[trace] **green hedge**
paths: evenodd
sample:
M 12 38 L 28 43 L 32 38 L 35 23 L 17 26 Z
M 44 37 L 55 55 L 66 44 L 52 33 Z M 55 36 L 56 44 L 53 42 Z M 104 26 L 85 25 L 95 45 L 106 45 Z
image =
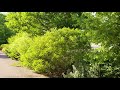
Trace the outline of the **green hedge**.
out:
M 18 59 L 21 61 L 22 65 L 30 68 L 34 70 L 39 73 L 44 72 L 51 73 L 55 73 L 59 75 L 61 75 L 69 69 L 72 69 L 71 65 L 72 65 L 79 62 L 83 60 L 84 56 L 89 50 L 91 48 L 90 45 L 90 44 L 87 38 L 84 34 L 84 31 L 76 29 L 64 28 L 56 30 L 57 29 L 51 29 L 51 31 L 48 31 L 42 36 L 31 37 L 29 34 L 25 33 L 19 33 L 15 36 L 12 37 L 8 40 L 9 44 L 5 45 L 3 51 L 5 51 L 9 57 L 13 58 L 14 59 Z
M 2 51 L 6 53 L 7 55 L 13 59 L 19 59 L 20 57 L 20 55 L 24 54 L 27 50 L 29 48 L 30 44 L 32 41 L 32 40 L 29 34 L 24 32 L 20 32 L 22 33 L 19 33 L 16 35 L 8 39 L 8 43 L 10 43 L 3 46 L 4 47 Z
M 33 63 L 37 61 L 34 60 L 43 60 L 49 64 L 47 68 L 47 71 L 50 72 L 55 72 L 62 73 L 69 69 L 73 63 L 79 61 L 83 59 L 85 53 L 90 49 L 90 45 L 87 39 L 88 38 L 84 36 L 84 32 L 80 30 L 76 29 L 62 28 L 63 29 L 55 30 L 57 29 L 52 29 L 50 33 L 50 31 L 46 32 L 46 34 L 42 36 L 35 37 L 34 39 L 34 43 L 31 44 L 31 45 L 25 54 L 21 56 L 21 61 L 23 61 L 23 64 L 33 69 L 35 68 L 33 64 Z

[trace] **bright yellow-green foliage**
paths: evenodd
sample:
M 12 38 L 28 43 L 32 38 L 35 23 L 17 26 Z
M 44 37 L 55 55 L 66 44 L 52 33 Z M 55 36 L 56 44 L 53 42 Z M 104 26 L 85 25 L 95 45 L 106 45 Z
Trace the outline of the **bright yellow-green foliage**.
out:
M 44 72 L 50 71 L 49 70 L 49 63 L 48 62 L 41 59 L 39 60 L 34 60 L 32 64 L 32 69 L 37 72 L 39 73 Z
M 30 35 L 24 32 L 20 33 L 18 33 L 18 34 L 8 39 L 8 43 L 10 44 L 4 45 L 3 51 L 7 54 L 7 55 L 13 59 L 19 59 L 20 55 L 24 54 L 26 52 L 30 45 L 31 42 L 32 44 L 32 38 L 31 40 Z
M 81 18 L 81 14 L 83 13 L 80 12 L 11 12 L 7 14 L 5 20 L 8 22 L 5 22 L 6 26 L 11 30 L 14 32 L 25 31 L 34 35 L 42 35 L 47 31 L 51 29 L 49 28 L 56 28 L 54 27 L 59 28 L 67 27 L 74 28 L 78 28 L 82 27 L 78 24 L 79 19 Z
M 17 31 L 18 35 L 12 37 L 8 40 L 9 44 L 3 45 L 2 44 L 1 48 L 4 47 L 3 50 L 8 56 L 14 59 L 19 59 L 23 65 L 32 69 L 39 73 L 44 72 L 60 73 L 64 73 L 64 77 L 99 77 L 120 77 L 120 12 L 81 12 L 45 12 L 14 12 L 7 14 L 6 19 L 5 16 L 1 15 L 0 21 L 0 44 L 2 43 L 6 43 L 6 39 L 7 39 L 10 33 L 8 32 L 7 28 L 12 31 L 15 35 Z M 90 43 L 100 44 L 100 48 L 96 49 L 90 49 Z M 28 32 L 26 33 L 18 33 L 19 32 Z M 55 29 L 51 29 L 50 31 L 50 28 L 57 28 Z M 68 28 L 62 28 L 64 27 L 70 27 Z M 75 29 L 70 29 L 70 28 L 74 28 Z M 72 68 L 72 64 L 73 66 L 73 71 Z
M 84 31 L 76 29 L 64 28 L 56 30 L 57 29 L 51 29 L 51 31 L 48 31 L 42 36 L 31 37 L 28 33 L 19 33 L 15 36 L 12 37 L 8 39 L 9 44 L 4 46 L 4 47 L 3 51 L 7 53 L 8 56 L 14 59 L 20 59 L 21 62 L 23 66 L 26 66 L 34 70 L 39 73 L 44 72 L 50 72 L 55 73 L 53 72 L 61 73 L 65 72 L 72 67 L 70 66 L 76 62 L 83 60 L 84 55 L 88 52 L 90 48 L 90 44 L 87 39 L 88 38 L 84 36 Z
M 32 44 L 31 45 L 25 54 L 21 56 L 20 60 L 27 66 L 31 68 L 34 68 L 33 62 L 34 63 L 35 63 L 34 60 L 38 60 L 40 59 L 44 60 L 44 61 L 49 63 L 50 67 L 49 68 L 50 72 L 64 72 L 71 67 L 71 64 L 74 64 L 75 61 L 78 61 L 83 58 L 85 53 L 90 49 L 90 45 L 87 39 L 84 35 L 84 31 L 83 31 L 76 29 L 63 28 L 58 30 L 54 29 L 51 29 L 51 33 L 50 31 L 46 32 L 46 34 L 42 36 L 35 37 Z M 33 64 L 33 67 L 32 66 Z

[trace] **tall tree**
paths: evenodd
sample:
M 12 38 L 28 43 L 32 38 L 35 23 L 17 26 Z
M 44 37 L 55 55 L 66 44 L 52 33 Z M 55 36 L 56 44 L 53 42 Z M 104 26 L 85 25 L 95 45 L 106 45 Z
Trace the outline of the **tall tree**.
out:
M 97 52 L 95 56 L 96 57 L 98 57 L 94 59 L 98 60 L 98 61 L 103 63 L 103 65 L 101 67 L 102 71 L 100 71 L 105 73 L 103 75 L 106 77 L 120 77 L 120 59 L 119 61 L 120 57 L 120 13 L 118 12 L 96 12 L 95 16 L 90 16 L 90 12 L 87 16 L 91 22 L 86 24 L 90 27 L 90 30 L 87 31 L 91 33 L 92 34 L 90 36 L 95 43 L 101 43 L 101 49 L 97 50 Z M 96 55 L 99 54 L 101 55 Z M 91 29 L 91 32 L 90 31 Z
M 80 12 L 75 12 L 77 13 L 73 12 L 12 12 L 8 14 L 7 15 L 6 19 L 7 21 L 6 23 L 7 27 L 16 32 L 23 31 L 25 31 L 29 33 L 36 34 L 40 35 L 45 33 L 47 31 L 51 29 L 49 28 L 56 28 L 54 27 L 59 28 L 67 27 L 74 28 L 79 28 L 79 25 L 76 23 L 78 23 L 77 21 L 78 17 L 79 19 L 82 13 Z
M 6 26 L 4 23 L 6 22 L 5 19 L 5 15 L 4 15 L 0 13 L 0 44 L 4 44 L 7 43 L 7 38 L 11 36 L 12 33 L 11 32 Z

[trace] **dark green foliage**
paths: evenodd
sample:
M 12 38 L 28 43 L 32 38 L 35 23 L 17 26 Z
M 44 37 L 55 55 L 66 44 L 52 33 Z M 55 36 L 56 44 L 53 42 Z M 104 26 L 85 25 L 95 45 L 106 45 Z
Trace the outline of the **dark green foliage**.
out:
M 104 60 L 103 70 L 104 70 L 103 76 L 106 77 L 120 77 L 120 72 L 119 74 L 120 67 L 119 69 L 120 65 L 120 44 L 119 46 L 120 40 L 119 41 L 120 37 L 120 31 L 119 33 L 120 25 L 119 27 L 120 21 L 120 13 L 118 12 L 99 12 L 101 13 L 96 13 L 96 17 L 95 20 L 98 19 L 97 21 L 102 22 L 99 25 L 96 23 L 98 25 L 96 29 L 92 29 L 97 32 L 94 34 L 96 38 L 94 38 L 94 41 L 97 43 L 101 43 L 101 44 L 103 48 L 103 50 L 99 53 L 102 55 L 102 59 Z M 101 56 L 98 57 L 100 57 L 99 60 L 101 59 Z M 98 36 L 99 34 L 99 38 Z M 107 68 L 109 69 L 106 69 Z
M 96 12 L 95 16 L 90 13 L 84 13 L 84 15 L 88 18 L 85 21 L 86 25 L 84 24 L 85 27 L 87 27 L 87 35 L 90 39 L 90 41 L 91 41 L 98 44 L 99 43 L 101 44 L 101 48 L 94 50 L 89 53 L 88 54 L 87 59 L 89 62 L 88 66 L 89 76 L 86 77 L 98 77 L 96 78 L 102 77 L 106 77 L 111 78 L 109 77 L 115 78 L 119 78 L 120 76 L 120 44 L 120 31 L 119 33 L 120 25 L 120 13 L 118 12 Z M 77 69 L 79 69 L 78 66 Z
M 6 26 L 4 23 L 5 23 L 5 15 L 1 14 L 0 15 L 0 45 L 3 44 L 7 43 L 8 36 L 9 37 L 10 37 L 12 33 Z

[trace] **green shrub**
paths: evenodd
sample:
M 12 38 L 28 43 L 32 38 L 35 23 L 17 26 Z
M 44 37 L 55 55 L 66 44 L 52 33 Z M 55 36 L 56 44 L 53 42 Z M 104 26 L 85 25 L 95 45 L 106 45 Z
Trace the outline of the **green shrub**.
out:
M 63 77 L 66 78 L 81 78 L 83 76 L 79 74 L 81 74 L 79 71 L 79 69 L 78 71 L 74 65 L 72 65 L 73 69 L 73 72 L 69 72 L 65 75 L 63 72 Z
M 108 78 L 119 78 L 120 76 L 120 64 L 118 63 L 120 63 L 117 59 L 117 58 L 113 52 L 111 52 L 111 51 L 104 47 L 105 48 L 100 49 L 102 50 L 97 50 L 91 53 L 95 54 L 93 55 L 89 55 L 92 57 L 88 59 L 92 62 L 89 63 L 91 63 L 89 72 L 92 78 L 93 77 Z
M 2 51 L 7 54 L 8 54 L 8 44 L 4 44 L 3 46 L 2 44 Z
M 19 59 L 20 57 L 20 55 L 24 54 L 27 50 L 29 48 L 30 44 L 32 41 L 32 39 L 31 39 L 29 34 L 24 32 L 20 32 L 22 33 L 19 33 L 16 35 L 8 39 L 8 43 L 10 44 L 5 45 L 3 50 L 7 55 L 13 59 Z
M 4 45 L 6 44 L 2 44 L 1 46 L 0 44 L 0 50 L 2 50 Z
M 51 33 L 50 31 L 48 31 L 42 36 L 38 36 L 34 38 L 33 42 L 25 54 L 21 56 L 20 60 L 24 63 L 23 64 L 31 68 L 32 68 L 36 67 L 33 65 L 34 61 L 34 60 L 38 60 L 40 59 L 44 60 L 44 61 L 49 63 L 50 67 L 49 68 L 49 72 L 57 72 L 61 73 L 64 72 L 71 67 L 71 65 L 78 62 L 82 60 L 87 51 L 90 49 L 90 45 L 87 39 L 84 34 L 84 31 L 83 31 L 76 29 L 63 28 L 58 30 L 54 29 L 51 29 Z
M 48 31 L 42 36 L 31 37 L 28 33 L 22 32 L 8 39 L 8 43 L 10 44 L 4 45 L 3 51 L 10 57 L 14 59 L 18 59 L 21 61 L 22 65 L 34 70 L 39 73 L 43 72 L 54 73 L 61 73 L 61 75 L 69 69 L 73 70 L 72 69 L 71 65 L 76 64 L 78 64 L 80 61 L 82 64 L 85 54 L 89 51 L 90 47 L 91 49 L 90 44 L 87 38 L 84 34 L 84 31 L 76 29 L 64 28 L 56 30 L 57 29 L 51 29 L 51 31 Z
M 45 61 L 40 59 L 41 60 L 34 60 L 32 64 L 33 70 L 39 73 L 43 72 L 47 72 L 48 68 L 49 70 L 48 66 L 49 68 L 49 63 Z
M 63 74 L 64 79 L 65 78 L 97 78 L 110 77 L 110 75 L 114 72 L 110 72 L 113 71 L 113 67 L 112 69 L 111 64 L 108 57 L 104 51 L 103 53 L 103 48 L 97 48 L 99 49 L 94 49 L 87 53 L 85 57 L 84 56 L 84 60 L 81 61 L 83 62 L 77 62 L 79 63 L 75 64 L 75 68 L 74 66 L 72 72 L 67 72 L 69 73 Z

